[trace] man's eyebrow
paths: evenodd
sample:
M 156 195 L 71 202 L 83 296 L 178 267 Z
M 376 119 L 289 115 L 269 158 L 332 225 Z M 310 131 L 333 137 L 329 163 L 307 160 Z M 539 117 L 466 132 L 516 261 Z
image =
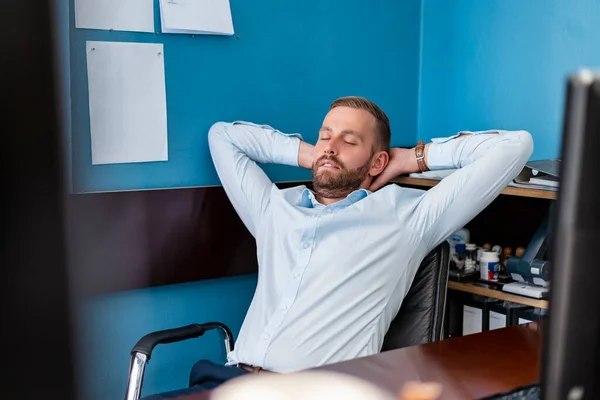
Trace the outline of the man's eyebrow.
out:
M 350 129 L 345 129 L 340 132 L 342 134 L 351 134 L 353 135 L 360 136 L 358 132 L 354 130 Z M 333 130 L 329 127 L 327 126 L 323 126 L 319 129 L 322 131 L 331 131 Z
M 355 136 L 360 139 L 363 137 L 356 131 L 351 129 L 345 129 L 343 130 L 339 133 L 343 135 L 347 135 L 349 134 Z M 320 129 L 320 131 L 322 131 L 333 132 L 333 131 L 330 127 L 326 126 L 322 126 Z

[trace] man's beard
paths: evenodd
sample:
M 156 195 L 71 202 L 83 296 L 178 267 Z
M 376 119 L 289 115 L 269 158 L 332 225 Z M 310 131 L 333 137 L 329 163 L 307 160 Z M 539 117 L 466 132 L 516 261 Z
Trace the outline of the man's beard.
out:
M 367 176 L 370 168 L 371 158 L 363 165 L 355 169 L 349 170 L 334 156 L 322 156 L 313 163 L 312 172 L 312 176 L 313 190 L 320 196 L 324 198 L 331 198 L 335 199 L 345 197 L 353 191 L 359 189 Z M 325 160 L 330 160 L 341 170 L 333 171 L 325 169 L 319 170 L 319 164 Z

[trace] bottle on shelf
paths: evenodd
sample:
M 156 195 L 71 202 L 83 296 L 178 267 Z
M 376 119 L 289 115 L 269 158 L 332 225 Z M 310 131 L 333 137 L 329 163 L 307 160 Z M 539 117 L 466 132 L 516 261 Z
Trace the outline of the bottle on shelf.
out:
M 493 251 L 485 251 L 481 254 L 480 263 L 480 277 L 482 280 L 493 281 L 497 282 L 499 277 L 499 256 L 497 252 Z
M 478 264 L 477 255 L 478 257 L 477 246 L 473 243 L 467 243 L 465 249 L 465 272 L 470 273 L 475 273 L 478 268 Z

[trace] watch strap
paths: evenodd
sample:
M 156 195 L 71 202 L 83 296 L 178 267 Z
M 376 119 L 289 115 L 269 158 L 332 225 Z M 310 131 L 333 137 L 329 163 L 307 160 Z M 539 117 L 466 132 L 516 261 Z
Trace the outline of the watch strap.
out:
M 424 141 L 420 140 L 417 144 L 415 148 L 415 154 L 418 166 L 421 172 L 425 172 L 430 170 L 429 169 L 425 161 L 424 151 L 425 147 Z

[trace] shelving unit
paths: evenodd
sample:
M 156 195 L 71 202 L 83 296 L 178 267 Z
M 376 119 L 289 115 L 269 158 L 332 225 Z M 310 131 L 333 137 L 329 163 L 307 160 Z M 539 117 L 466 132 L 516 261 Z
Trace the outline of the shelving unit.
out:
M 546 199 L 555 200 L 558 192 L 550 190 L 533 189 L 508 186 L 500 194 L 506 195 L 526 197 Z M 410 186 L 431 188 L 438 184 L 441 180 L 407 177 L 399 177 L 392 181 L 397 184 Z
M 478 295 L 515 303 L 526 305 L 543 309 L 548 309 L 548 300 L 538 299 L 507 293 L 498 289 L 492 289 L 484 286 L 480 286 L 475 283 L 468 283 L 452 281 L 448 281 L 448 286 L 449 289 Z
M 518 214 L 521 219 L 517 219 L 519 224 L 525 224 L 519 227 L 519 231 L 529 231 L 536 225 L 530 221 L 539 217 L 539 212 L 543 209 L 546 202 L 556 200 L 558 192 L 553 190 L 533 189 L 508 186 L 501 193 L 500 197 L 513 196 L 518 198 L 507 198 L 501 199 L 487 210 L 487 216 L 483 219 L 489 222 L 489 216 L 492 215 L 500 221 L 504 218 L 505 213 L 511 213 L 511 209 L 504 209 L 505 205 L 516 206 L 520 210 Z M 461 282 L 451 279 L 448 283 L 448 291 L 456 293 L 455 301 L 461 302 L 459 293 L 466 293 L 524 305 L 540 309 L 547 310 L 550 304 L 547 299 L 538 299 L 505 292 L 499 287 L 477 281 L 469 281 Z M 403 176 L 392 181 L 401 186 L 427 189 L 436 186 L 441 180 L 409 177 Z M 501 237 L 512 236 L 511 229 L 514 220 L 506 219 L 507 224 L 502 223 L 496 226 L 502 233 Z M 479 238 L 482 233 L 482 225 L 479 221 L 478 230 Z M 531 213 L 525 210 L 529 207 L 533 207 Z M 523 219 L 530 219 L 528 223 Z M 448 324 L 447 331 L 451 330 Z M 519 241 L 525 240 L 522 237 Z

